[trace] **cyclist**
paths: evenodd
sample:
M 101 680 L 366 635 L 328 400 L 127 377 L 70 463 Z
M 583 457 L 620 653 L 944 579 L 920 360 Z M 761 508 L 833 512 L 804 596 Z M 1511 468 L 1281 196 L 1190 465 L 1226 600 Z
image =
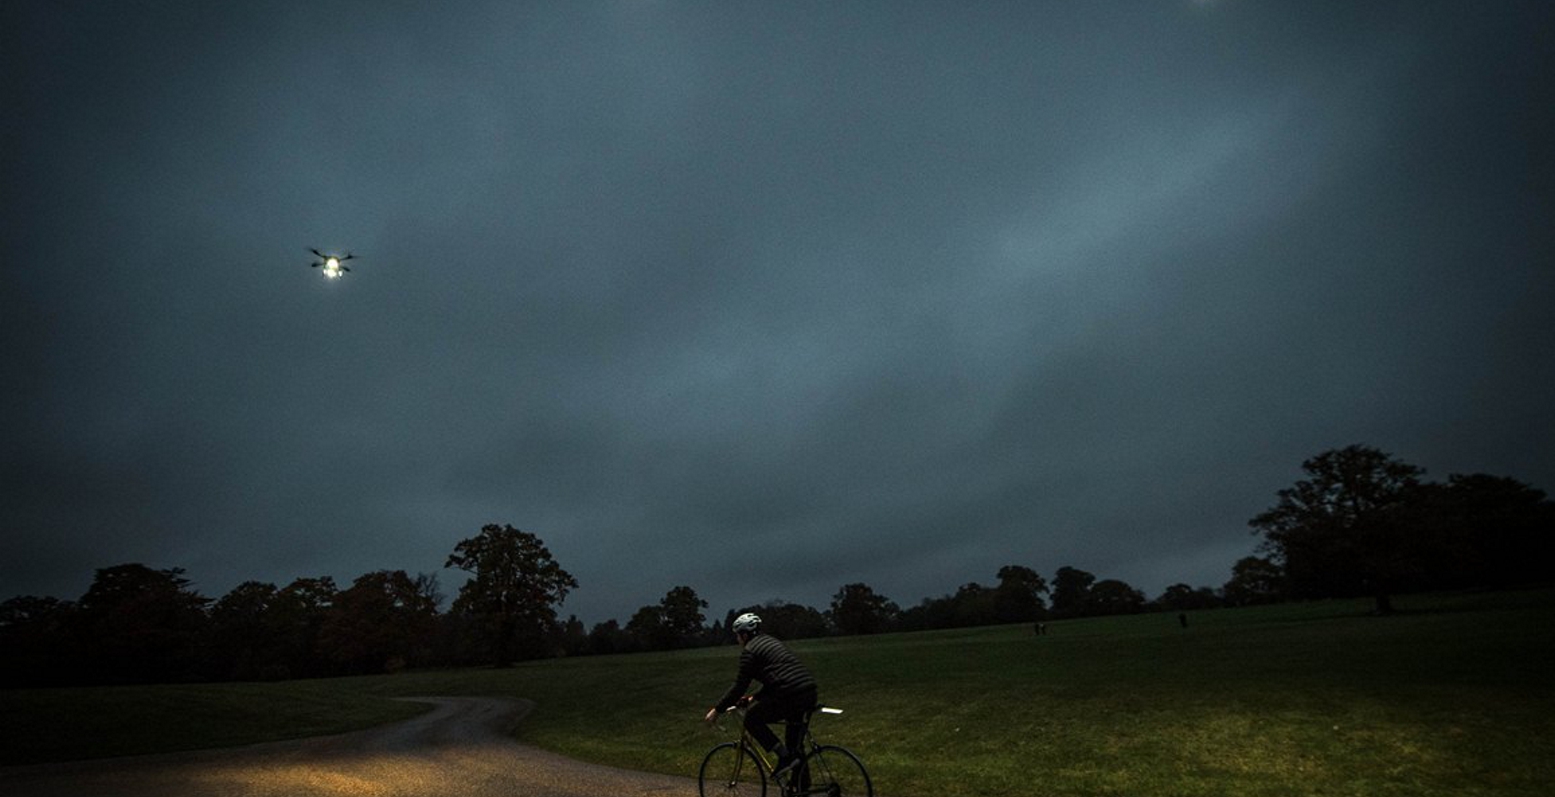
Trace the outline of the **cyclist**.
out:
M 806 713 L 817 705 L 818 685 L 805 665 L 779 640 L 760 631 L 761 617 L 747 612 L 736 619 L 731 627 L 742 649 L 736 680 L 714 707 L 707 712 L 704 720 L 711 722 L 722 712 L 738 704 L 751 706 L 744 720 L 746 728 L 762 747 L 779 758 L 774 773 L 783 773 L 797 763 L 804 732 L 803 722 Z M 786 721 L 785 741 L 780 742 L 768 724 Z M 751 697 L 743 695 L 754 679 L 762 684 L 762 690 Z

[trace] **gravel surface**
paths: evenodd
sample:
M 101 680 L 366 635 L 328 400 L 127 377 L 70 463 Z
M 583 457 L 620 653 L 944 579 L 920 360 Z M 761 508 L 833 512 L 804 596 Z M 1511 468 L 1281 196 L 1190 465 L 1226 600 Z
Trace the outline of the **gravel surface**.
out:
M 407 698 L 434 704 L 434 710 L 411 720 L 353 733 L 236 748 L 47 765 L 0 768 L 0 796 L 13 797 L 296 797 L 312 795 L 365 795 L 392 797 L 597 797 L 604 795 L 694 795 L 698 791 L 693 778 L 656 775 L 582 763 L 517 743 L 507 734 L 533 705 L 526 701 L 489 698 Z

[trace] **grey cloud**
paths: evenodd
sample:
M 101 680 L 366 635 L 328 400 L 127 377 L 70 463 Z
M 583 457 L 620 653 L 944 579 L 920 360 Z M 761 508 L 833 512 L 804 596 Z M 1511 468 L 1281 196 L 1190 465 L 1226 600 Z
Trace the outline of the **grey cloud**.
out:
M 1501 472 L 1550 489 L 1550 238 L 1550 86 L 1536 33 L 1549 13 L 1533 6 L 1188 3 L 946 7 L 469 4 L 456 12 L 349 4 L 65 9 L 17 3 L 0 9 L 0 53 L 7 75 L 0 197 L 7 220 L 0 320 L 7 353 L 2 562 L 6 592 L 79 593 L 92 569 L 131 560 L 187 568 L 203 589 L 328 573 L 343 581 L 376 567 L 437 571 L 455 541 L 494 521 L 538 532 L 584 584 L 567 605 L 590 621 L 619 617 L 686 582 L 723 608 L 778 597 L 823 605 L 841 584 L 864 580 L 903 604 L 992 577 L 1001 564 L 1074 565 L 1154 591 L 1176 581 L 1215 586 L 1254 544 L 1245 525 L 1321 449 L 1366 441 L 1433 472 Z M 307 267 L 309 246 L 360 253 L 350 278 L 326 285 Z

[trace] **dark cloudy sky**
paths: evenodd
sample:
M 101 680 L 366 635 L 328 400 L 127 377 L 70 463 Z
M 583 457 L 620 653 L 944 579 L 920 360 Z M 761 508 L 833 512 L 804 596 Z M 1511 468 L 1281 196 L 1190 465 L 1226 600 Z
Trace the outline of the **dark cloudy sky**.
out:
M 371 569 L 439 572 L 450 594 L 463 578 L 441 568 L 456 542 L 495 522 L 537 533 L 582 584 L 561 611 L 620 621 L 684 583 L 712 602 L 710 614 L 777 597 L 823 607 L 842 584 L 863 581 L 906 607 L 1021 563 L 1048 575 L 1067 564 L 1156 593 L 1176 581 L 1219 587 L 1257 543 L 1246 523 L 1300 476 L 1303 459 L 1353 442 L 1374 445 L 1439 477 L 1483 471 L 1555 490 L 1555 159 L 1555 14 L 1546 2 L 636 2 L 10 2 L 0 3 L 0 330 L 4 341 L 0 593 L 79 597 L 98 568 L 128 562 L 185 569 L 199 591 L 216 598 L 242 581 L 333 575 L 342 586 Z M 347 279 L 324 280 L 306 247 L 358 253 Z

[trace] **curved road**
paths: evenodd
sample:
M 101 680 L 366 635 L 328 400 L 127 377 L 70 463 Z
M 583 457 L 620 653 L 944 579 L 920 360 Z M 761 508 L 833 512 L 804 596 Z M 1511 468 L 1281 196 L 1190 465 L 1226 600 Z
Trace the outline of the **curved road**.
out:
M 0 769 L 0 794 L 9 797 L 205 797 L 305 797 L 309 796 L 434 797 L 596 797 L 603 795 L 691 795 L 697 792 L 695 779 L 641 773 L 582 763 L 517 743 L 507 734 L 533 705 L 525 701 L 482 698 L 407 698 L 434 704 L 434 710 L 411 720 L 346 734 L 228 749 Z

